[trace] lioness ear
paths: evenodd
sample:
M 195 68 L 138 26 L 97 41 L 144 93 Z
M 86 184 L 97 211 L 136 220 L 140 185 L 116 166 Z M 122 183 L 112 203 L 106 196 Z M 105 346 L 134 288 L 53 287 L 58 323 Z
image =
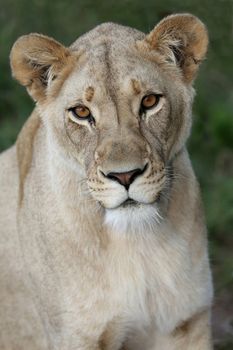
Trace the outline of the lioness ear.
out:
M 203 23 L 195 16 L 188 14 L 183 14 L 179 15 L 172 15 L 165 18 L 148 34 L 145 40 L 149 44 L 150 48 L 158 51 L 167 61 L 172 62 L 179 66 L 181 69 L 183 74 L 184 80 L 188 83 L 192 82 L 198 69 L 199 65 L 204 58 L 207 50 L 208 42 L 208 38 L 207 31 Z
M 42 99 L 46 96 L 46 90 L 51 81 L 55 79 L 57 74 L 67 62 L 67 60 L 71 54 L 69 50 L 53 39 L 43 35 L 37 34 L 31 34 L 20 37 L 15 43 L 11 51 L 10 57 L 12 72 L 13 76 L 24 86 L 26 87 L 29 93 L 36 102 Z

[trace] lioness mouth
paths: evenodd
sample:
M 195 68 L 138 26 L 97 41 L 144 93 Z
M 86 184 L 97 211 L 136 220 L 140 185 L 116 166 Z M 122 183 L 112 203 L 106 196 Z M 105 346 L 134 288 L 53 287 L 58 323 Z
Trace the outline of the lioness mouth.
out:
M 129 198 L 121 204 L 121 207 L 125 207 L 123 208 L 131 206 L 136 206 L 140 204 L 140 203 L 130 198 Z

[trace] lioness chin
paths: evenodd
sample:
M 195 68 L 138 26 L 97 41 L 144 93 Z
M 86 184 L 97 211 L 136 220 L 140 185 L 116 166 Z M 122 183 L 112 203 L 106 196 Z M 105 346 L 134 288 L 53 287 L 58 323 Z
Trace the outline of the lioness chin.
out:
M 212 285 L 208 259 L 206 232 L 198 185 L 193 172 L 185 146 L 191 128 L 191 110 L 194 93 L 192 86 L 199 64 L 205 57 L 208 41 L 206 29 L 200 20 L 189 14 L 167 16 L 147 35 L 134 29 L 111 23 L 102 24 L 81 37 L 67 48 L 51 38 L 38 34 L 30 34 L 19 38 L 13 46 L 10 57 L 13 76 L 26 88 L 36 103 L 36 107 L 20 133 L 15 145 L 0 156 L 0 214 L 1 260 L 0 291 L 1 308 L 0 327 L 0 349 L 15 349 L 32 350 L 36 349 L 87 350 L 212 350 L 209 320 L 212 297 Z

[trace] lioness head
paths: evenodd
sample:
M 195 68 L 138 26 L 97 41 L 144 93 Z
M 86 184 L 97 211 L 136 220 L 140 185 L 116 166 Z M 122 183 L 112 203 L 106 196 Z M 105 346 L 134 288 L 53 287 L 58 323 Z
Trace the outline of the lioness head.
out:
M 48 37 L 37 34 L 26 35 L 18 39 L 11 52 L 11 64 L 14 77 L 24 85 L 37 103 L 38 110 L 51 138 L 56 144 L 63 159 L 67 160 L 67 168 L 72 163 L 83 169 L 83 175 L 93 198 L 111 213 L 123 213 L 131 208 L 142 208 L 158 218 L 159 212 L 159 200 L 164 191 L 168 191 L 169 176 L 166 170 L 172 160 L 183 147 L 189 134 L 191 123 L 191 107 L 193 95 L 192 82 L 196 74 L 199 64 L 205 56 L 208 41 L 206 29 L 201 21 L 191 14 L 167 16 L 147 35 L 130 28 L 110 23 L 103 24 L 83 36 L 68 48 Z

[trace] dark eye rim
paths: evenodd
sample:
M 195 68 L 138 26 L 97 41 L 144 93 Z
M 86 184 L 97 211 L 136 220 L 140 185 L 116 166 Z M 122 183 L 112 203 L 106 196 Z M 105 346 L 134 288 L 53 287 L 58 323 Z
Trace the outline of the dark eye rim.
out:
M 91 123 L 94 123 L 95 121 L 95 120 L 88 107 L 87 107 L 83 105 L 76 105 L 76 106 L 69 108 L 68 107 L 68 112 L 71 112 L 75 118 L 81 121 L 87 120 L 88 121 Z M 78 107 L 83 107 L 88 108 L 89 112 L 89 115 L 86 117 L 79 117 L 75 111 L 75 109 Z
M 149 93 L 145 95 L 144 95 L 141 100 L 140 108 L 139 113 L 141 115 L 147 111 L 152 109 L 157 106 L 160 101 L 160 100 L 163 96 L 163 94 L 155 93 Z M 155 96 L 157 100 L 155 104 L 150 107 L 147 107 L 143 106 L 142 101 L 143 103 L 143 100 L 147 97 L 152 95 Z

